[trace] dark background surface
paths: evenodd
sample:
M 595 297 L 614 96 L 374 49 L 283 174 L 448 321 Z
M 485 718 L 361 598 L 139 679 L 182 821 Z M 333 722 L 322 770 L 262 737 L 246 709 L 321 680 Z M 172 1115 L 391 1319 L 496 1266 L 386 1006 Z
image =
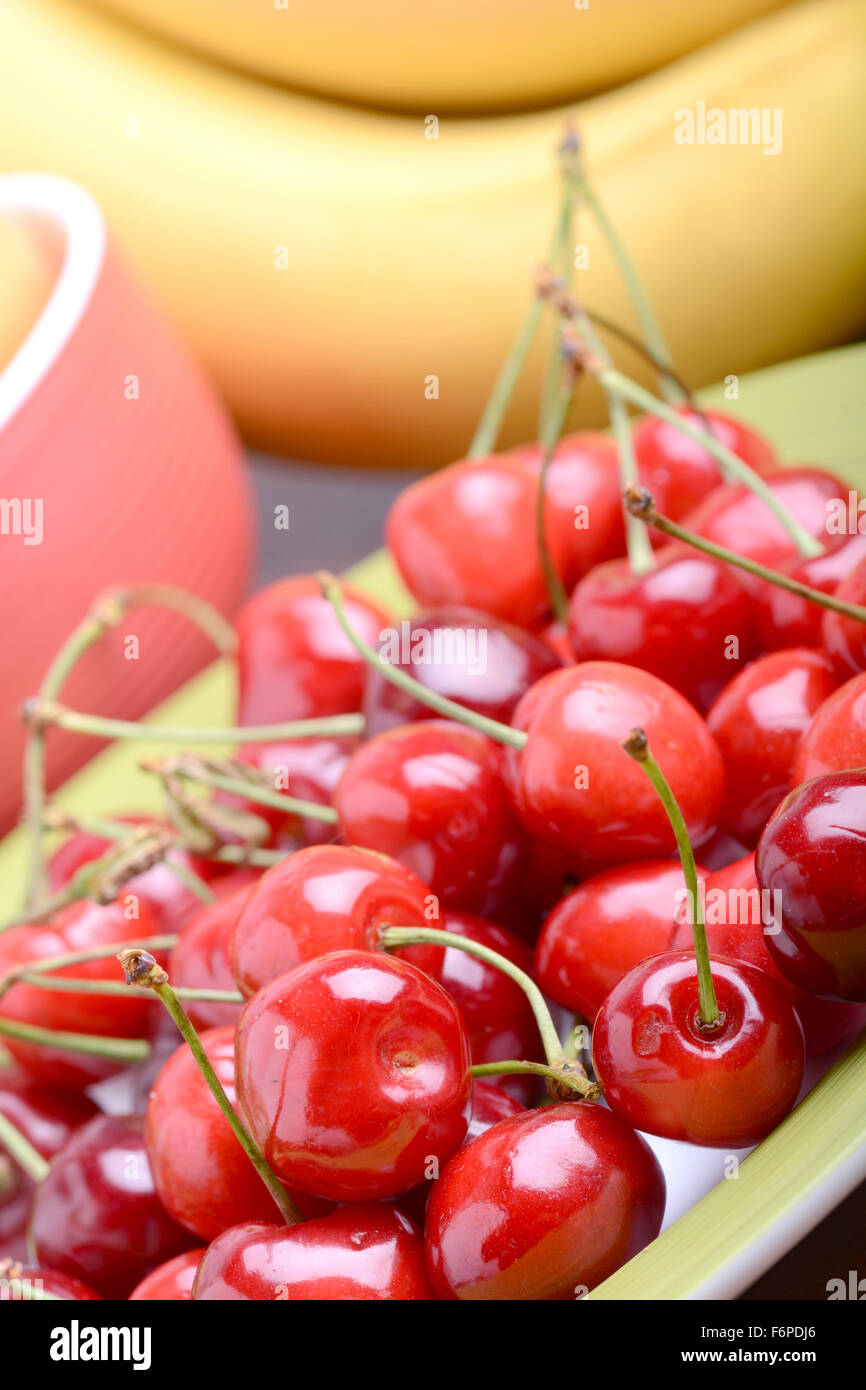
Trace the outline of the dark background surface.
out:
M 260 520 L 259 557 L 256 589 L 286 574 L 328 569 L 340 572 L 382 545 L 384 520 L 391 501 L 417 474 L 330 467 L 288 462 L 282 459 L 253 454 L 250 461 Z M 866 1278 L 866 1182 L 744 1294 L 744 1300 L 826 1300 L 828 1280 L 847 1277 L 849 1269 L 859 1271 L 859 1278 Z M 274 508 L 287 505 L 291 513 L 288 531 L 274 528 Z

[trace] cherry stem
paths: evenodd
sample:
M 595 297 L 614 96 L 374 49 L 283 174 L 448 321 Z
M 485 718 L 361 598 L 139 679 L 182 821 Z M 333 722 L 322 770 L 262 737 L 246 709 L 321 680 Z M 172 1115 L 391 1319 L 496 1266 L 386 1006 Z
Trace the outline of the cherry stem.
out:
M 594 326 L 615 337 L 650 364 L 656 372 L 667 377 L 673 384 L 691 411 L 702 419 L 706 429 L 712 433 L 711 424 L 704 415 L 691 390 L 682 378 L 670 364 L 666 364 L 649 349 L 646 344 L 615 321 L 596 311 L 586 308 L 586 316 Z
M 200 760 L 193 766 L 172 768 L 173 774 L 183 779 L 199 783 L 281 811 L 287 814 L 332 824 L 338 824 L 338 814 L 333 807 L 296 798 L 265 786 L 260 779 L 228 776 L 211 768 Z M 160 769 L 148 768 L 156 771 Z
M 576 187 L 573 175 L 578 143 L 576 134 L 570 127 L 566 132 L 558 153 L 561 184 L 561 238 L 551 247 L 550 262 L 567 287 L 571 282 L 574 266 L 574 233 L 576 202 Z M 543 441 L 547 434 L 548 422 L 556 414 L 559 401 L 562 376 L 562 358 L 557 334 L 554 327 L 542 382 L 537 427 L 539 439 Z M 557 436 L 561 435 L 572 403 L 572 397 L 569 397 Z
M 100 1056 L 125 1063 L 131 1063 L 144 1060 L 150 1055 L 150 1045 L 145 1039 L 128 1039 L 105 1036 L 51 1030 L 17 1022 L 0 1016 L 0 1034 L 26 1042 L 55 1049 Z
M 332 605 L 341 628 L 349 640 L 365 661 L 393 684 L 439 714 L 467 725 L 496 741 L 520 749 L 526 745 L 526 734 L 500 722 L 478 713 L 433 691 L 416 680 L 403 670 L 388 663 L 354 631 L 349 622 L 343 606 L 339 581 L 328 572 L 319 572 L 317 576 L 323 595 Z
M 649 778 L 663 805 L 675 837 L 687 889 L 687 909 L 690 917 L 697 965 L 700 1026 L 708 1032 L 719 1026 L 721 1018 L 711 971 L 708 946 L 694 856 L 685 822 L 673 792 L 658 763 L 650 751 L 645 730 L 633 729 L 622 746 L 626 753 L 639 764 Z
M 80 949 L 23 963 L 0 975 L 0 998 L 14 984 L 26 974 L 31 977 L 114 956 L 128 945 L 125 941 L 117 941 L 96 947 Z M 170 950 L 180 941 L 177 934 L 162 934 L 143 939 L 142 946 L 151 950 Z M 80 985 L 86 981 L 75 981 Z
M 834 595 L 814 588 L 719 545 L 688 530 L 655 510 L 652 494 L 646 489 L 631 487 L 624 491 L 625 504 L 630 513 L 644 523 L 720 561 L 743 570 L 762 580 L 799 596 L 803 599 L 857 621 L 866 622 L 866 608 L 839 599 Z
M 574 388 L 561 393 L 555 405 L 546 416 L 541 438 L 543 457 L 537 488 L 535 520 L 539 558 L 554 616 L 561 621 L 567 620 L 569 603 L 568 595 L 553 561 L 547 541 L 545 504 L 548 473 L 559 440 L 569 414 L 574 395 Z
M 81 980 L 23 971 L 19 977 L 20 981 L 47 991 L 79 993 L 101 995 L 134 995 L 140 997 L 152 997 L 152 992 L 146 988 L 126 985 L 119 981 Z M 243 1004 L 247 1000 L 239 992 L 205 987 L 178 987 L 175 991 L 178 998 L 185 1000 Z
M 821 546 L 779 500 L 765 481 L 741 459 L 710 433 L 692 424 L 686 419 L 622 373 L 603 363 L 590 361 L 585 364 L 592 370 L 602 385 L 614 389 L 632 405 L 666 422 L 704 449 L 731 474 L 765 503 L 795 544 L 799 553 L 805 558 L 812 558 L 824 552 Z
M 473 1077 L 479 1078 L 492 1075 L 529 1074 L 542 1076 L 557 1087 L 565 1087 L 578 1093 L 584 1100 L 599 1100 L 602 1094 L 601 1087 L 596 1083 L 589 1082 L 584 1073 L 562 1065 L 555 1067 L 535 1062 L 520 1060 L 507 1060 L 505 1061 L 473 1065 L 470 1070 Z
M 526 362 L 542 318 L 544 305 L 534 297 L 526 313 L 524 320 L 501 367 L 468 450 L 466 457 L 472 459 L 489 454 L 496 444 L 509 403 Z M 548 254 L 550 261 L 558 264 L 568 244 L 570 233 L 574 200 L 574 189 L 570 179 L 564 178 L 554 232 Z M 563 148 L 570 138 L 568 131 L 559 152 L 560 163 L 563 157 Z
M 167 973 L 147 951 L 137 948 L 129 948 L 120 952 L 117 957 L 124 971 L 127 985 L 141 986 L 157 995 L 171 1017 L 188 1046 L 214 1098 L 227 1120 L 235 1136 L 265 1185 L 287 1224 L 294 1225 L 305 1219 L 266 1160 L 229 1100 L 196 1031 L 169 981 Z
M 321 737 L 363 734 L 365 725 L 364 716 L 360 714 L 347 714 L 261 726 L 244 726 L 207 728 L 166 726 L 107 718 L 71 709 L 52 700 L 45 701 L 37 697 L 26 702 L 23 708 L 23 717 L 28 724 L 55 727 L 97 738 L 148 740 L 185 743 L 266 742 Z
M 427 944 L 460 950 L 498 969 L 518 985 L 525 993 L 536 1020 L 549 1067 L 560 1069 L 566 1058 L 543 994 L 529 975 L 501 954 L 471 939 L 462 937 L 440 929 L 392 926 L 386 924 L 379 931 L 379 945 L 387 951 L 411 946 Z M 575 1078 L 574 1088 L 586 1094 L 592 1085 L 584 1073 L 582 1082 Z
M 282 861 L 286 856 L 286 851 L 262 849 L 240 845 L 225 845 L 213 851 L 199 852 L 197 857 L 211 861 L 235 864 L 248 864 L 261 867 L 269 867 Z M 122 839 L 129 831 L 128 823 L 93 817 L 71 817 L 63 815 L 50 827 L 54 829 L 68 829 L 96 835 L 108 839 Z M 176 847 L 181 849 L 186 847 L 180 838 Z M 165 861 L 170 867 L 173 862 L 169 859 Z
M 49 1171 L 49 1164 L 28 1139 L 4 1114 L 0 1111 L 0 1144 L 34 1182 L 41 1182 Z
M 632 259 L 582 167 L 576 175 L 577 190 L 596 221 L 610 249 L 635 310 L 647 348 L 657 366 L 660 387 L 667 400 L 677 404 L 682 394 L 686 399 L 689 393 L 678 388 L 679 380 L 674 372 L 672 358 L 662 331 Z
M 39 688 L 39 702 L 51 702 L 59 693 L 76 664 L 89 648 L 120 621 L 132 606 L 157 606 L 171 609 L 186 617 L 203 631 L 223 655 L 235 651 L 237 640 L 233 627 L 215 608 L 195 595 L 169 585 L 151 585 L 107 592 L 97 599 L 90 611 L 65 642 L 50 665 Z M 41 722 L 30 725 L 25 750 L 23 781 L 25 823 L 30 827 L 30 846 L 28 863 L 26 904 L 34 906 L 46 889 L 46 869 L 42 825 L 46 797 L 45 782 L 45 725 Z

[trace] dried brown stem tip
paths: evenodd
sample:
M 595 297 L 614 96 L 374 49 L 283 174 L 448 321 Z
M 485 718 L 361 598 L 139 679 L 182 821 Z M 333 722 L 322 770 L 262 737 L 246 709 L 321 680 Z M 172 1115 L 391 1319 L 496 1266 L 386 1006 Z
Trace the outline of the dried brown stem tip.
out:
M 583 1068 L 578 1062 L 565 1059 L 553 1064 L 553 1069 L 562 1074 L 563 1078 L 561 1082 L 549 1077 L 544 1084 L 549 1097 L 553 1100 L 562 1102 L 589 1101 L 598 1101 L 602 1095 L 601 1087 L 595 1081 L 585 1085 L 579 1091 L 567 1077 L 579 1078 L 584 1084 L 587 1079 Z
M 648 754 L 648 740 L 645 731 L 640 728 L 635 728 L 630 733 L 627 739 L 623 742 L 622 747 L 630 757 L 639 762 L 645 761 Z
M 629 482 L 624 489 L 623 498 L 626 509 L 633 516 L 648 524 L 654 520 L 656 515 L 653 495 L 648 489 L 639 486 L 633 482 Z
M 166 972 L 149 952 L 139 948 L 130 948 L 118 953 L 117 958 L 123 968 L 126 984 L 155 989 L 168 983 L 168 976 Z

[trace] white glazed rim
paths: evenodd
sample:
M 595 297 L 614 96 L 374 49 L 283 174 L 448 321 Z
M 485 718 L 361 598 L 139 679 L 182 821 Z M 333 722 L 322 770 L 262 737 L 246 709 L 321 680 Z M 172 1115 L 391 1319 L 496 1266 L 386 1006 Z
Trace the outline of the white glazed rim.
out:
M 0 376 L 0 433 L 50 371 L 78 325 L 90 301 L 104 262 L 106 243 L 105 222 L 97 203 L 82 187 L 62 177 L 38 172 L 0 176 L 0 213 L 30 213 L 41 214 L 56 222 L 64 236 L 63 262 L 50 296 L 34 326 Z

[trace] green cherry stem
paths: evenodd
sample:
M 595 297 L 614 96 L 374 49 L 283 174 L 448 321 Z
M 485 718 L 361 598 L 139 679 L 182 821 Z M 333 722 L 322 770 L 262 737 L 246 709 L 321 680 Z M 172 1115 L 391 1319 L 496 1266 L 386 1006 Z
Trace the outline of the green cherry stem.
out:
M 199 762 L 193 766 L 185 767 L 181 765 L 173 769 L 174 775 L 186 780 L 196 782 L 286 813 L 331 824 L 338 823 L 338 816 L 333 807 L 300 799 L 267 787 L 260 779 L 227 775 Z
M 642 522 L 714 558 L 743 570 L 764 581 L 797 595 L 803 599 L 857 621 L 866 622 L 866 607 L 849 603 L 827 592 L 815 589 L 780 572 L 772 570 L 694 533 L 656 511 L 651 493 L 647 489 L 628 487 L 623 494 L 628 511 Z
M 662 770 L 650 751 L 646 734 L 642 729 L 634 729 L 622 746 L 627 754 L 643 769 L 659 796 L 674 833 L 685 879 L 687 894 L 687 907 L 691 920 L 698 976 L 699 1006 L 699 1019 L 701 1027 L 709 1032 L 718 1027 L 722 1020 L 717 1001 L 711 970 L 701 897 L 699 892 L 696 865 L 686 825 L 678 804 Z
M 576 181 L 579 195 L 592 214 L 610 249 L 635 310 L 648 351 L 657 364 L 660 387 L 667 400 L 676 405 L 688 393 L 679 388 L 670 352 L 649 298 L 625 245 L 596 194 L 582 167 Z
M 461 950 L 501 971 L 524 991 L 536 1020 L 549 1067 L 561 1071 L 566 1060 L 563 1048 L 543 995 L 531 977 L 505 957 L 480 943 L 439 929 L 406 927 L 384 925 L 379 932 L 379 946 L 387 951 L 425 944 Z M 584 1073 L 581 1081 L 579 1069 L 574 1075 L 572 1088 L 587 1096 L 593 1086 Z
M 264 1157 L 229 1100 L 200 1040 L 165 972 L 148 952 L 133 947 L 117 954 L 128 985 L 140 985 L 156 994 L 175 1023 L 184 1040 L 188 1045 L 202 1074 L 238 1141 L 250 1160 L 288 1225 L 294 1225 L 305 1219 Z
M 544 307 L 537 297 L 533 297 L 522 324 L 502 365 L 467 452 L 467 458 L 473 459 L 489 454 L 496 444 L 508 406 L 527 359 L 542 319 Z M 571 180 L 565 176 L 562 183 L 562 191 L 548 257 L 551 263 L 559 264 L 568 245 L 573 214 L 574 192 Z M 560 165 L 563 159 L 563 152 L 571 137 L 567 131 L 559 151 Z
M 498 1062 L 478 1064 L 471 1066 L 472 1077 L 481 1078 L 488 1076 L 518 1074 L 528 1074 L 542 1076 L 558 1088 L 565 1087 L 578 1093 L 584 1100 L 598 1100 L 603 1092 L 597 1083 L 588 1082 L 584 1073 L 573 1062 L 571 1068 L 565 1063 L 556 1068 L 540 1063 L 522 1060 L 507 1060 Z
M 520 749 L 526 745 L 526 734 L 472 710 L 433 691 L 416 680 L 403 670 L 388 663 L 354 631 L 347 618 L 342 601 L 340 583 L 332 574 L 322 571 L 316 575 L 324 597 L 331 603 L 343 632 L 365 661 L 393 684 L 445 717 L 468 725 L 496 741 Z
M 125 1063 L 132 1063 L 144 1060 L 150 1055 L 150 1045 L 145 1039 L 128 1039 L 45 1029 L 0 1017 L 0 1035 L 55 1049 L 100 1056 Z
M 320 737 L 363 734 L 365 722 L 362 714 L 346 714 L 270 725 L 203 728 L 156 725 L 103 717 L 71 709 L 52 700 L 46 701 L 38 698 L 25 702 L 24 717 L 29 723 L 55 727 L 98 738 L 149 740 L 184 743 L 261 742 Z
M 24 1135 L 4 1114 L 0 1111 L 0 1144 L 34 1182 L 41 1182 L 49 1171 L 49 1164 Z
M 553 561 L 547 539 L 545 503 L 548 473 L 559 440 L 566 423 L 574 396 L 574 387 L 561 392 L 545 419 L 541 440 L 543 452 L 543 460 L 538 483 L 535 514 L 536 536 L 540 563 L 554 615 L 559 621 L 566 621 L 568 614 L 568 595 Z
M 134 995 L 140 997 L 152 997 L 151 991 L 142 987 L 128 986 L 119 981 L 79 980 L 33 972 L 23 972 L 19 977 L 20 981 L 46 991 L 78 993 L 100 995 Z M 202 987 L 178 987 L 174 992 L 179 999 L 185 1000 L 243 1004 L 247 1000 L 239 992 Z
M 25 975 L 32 977 L 68 968 L 80 964 L 115 956 L 128 945 L 124 940 L 89 948 L 85 948 L 27 962 L 13 968 L 0 976 L 0 997 L 15 983 Z M 173 949 L 180 937 L 175 934 L 161 934 L 142 939 L 142 947 L 153 951 Z M 86 981 L 73 981 L 78 987 Z

